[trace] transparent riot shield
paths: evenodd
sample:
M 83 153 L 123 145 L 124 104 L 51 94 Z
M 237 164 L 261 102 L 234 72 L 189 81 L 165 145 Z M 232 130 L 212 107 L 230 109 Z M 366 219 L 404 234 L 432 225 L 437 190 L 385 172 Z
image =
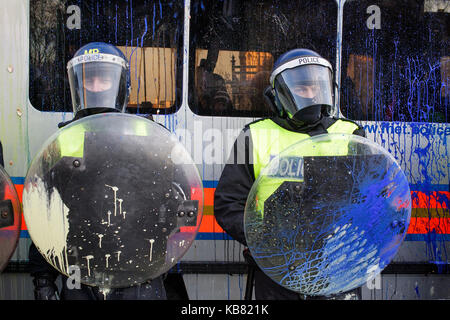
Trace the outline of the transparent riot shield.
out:
M 260 268 L 273 280 L 284 287 L 304 295 L 327 296 L 342 293 L 356 288 L 371 280 L 385 268 L 394 257 L 407 232 L 411 211 L 411 196 L 408 182 L 401 168 L 392 156 L 379 145 L 359 136 L 342 134 L 323 134 L 302 141 L 292 146 L 273 159 L 256 180 L 248 196 L 244 219 L 246 240 L 253 257 Z
M 0 164 L 0 272 L 4 270 L 16 248 L 20 236 L 21 216 L 21 206 L 17 192 L 9 176 Z
M 52 266 L 75 281 L 79 273 L 81 283 L 102 288 L 128 287 L 157 277 L 173 267 L 193 243 L 202 218 L 203 198 L 202 181 L 196 167 L 187 151 L 169 131 L 155 122 L 133 115 L 109 113 L 91 116 L 75 121 L 49 138 L 32 162 L 26 177 L 23 197 L 24 215 L 31 238 L 40 252 Z

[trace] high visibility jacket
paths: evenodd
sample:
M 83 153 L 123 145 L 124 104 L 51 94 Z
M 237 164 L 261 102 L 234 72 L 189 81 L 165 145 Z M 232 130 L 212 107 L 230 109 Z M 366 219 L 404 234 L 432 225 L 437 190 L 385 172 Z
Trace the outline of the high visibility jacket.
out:
M 57 138 L 58 146 L 60 149 L 60 157 L 76 157 L 81 158 L 83 157 L 84 143 L 85 132 L 93 130 L 86 126 L 80 124 L 76 125 L 73 125 L 64 129 Z M 139 121 L 134 121 L 134 127 L 130 128 L 130 132 L 124 134 L 129 134 L 139 136 L 145 136 L 149 135 L 148 128 L 145 124 Z
M 302 149 L 296 148 L 290 151 L 286 149 L 303 140 L 310 138 L 309 134 L 295 132 L 285 129 L 275 123 L 269 119 L 250 124 L 250 131 L 253 144 L 253 167 L 256 181 L 260 177 L 257 188 L 257 197 L 258 201 L 261 205 L 260 210 L 262 210 L 262 205 L 267 198 L 277 190 L 284 181 L 303 181 L 303 175 L 295 172 L 300 173 L 303 162 L 301 158 L 305 156 L 343 156 L 348 154 L 348 144 L 341 140 L 335 141 L 332 139 L 317 144 L 309 143 L 302 145 Z M 328 133 L 337 133 L 352 134 L 359 126 L 351 121 L 338 120 L 326 129 Z M 266 168 L 272 159 L 280 155 L 283 154 L 283 159 L 276 164 L 275 170 L 279 171 L 283 170 L 285 174 L 271 174 L 269 170 L 275 168 Z M 286 174 L 290 170 L 293 174 Z M 280 168 L 284 165 L 283 169 Z

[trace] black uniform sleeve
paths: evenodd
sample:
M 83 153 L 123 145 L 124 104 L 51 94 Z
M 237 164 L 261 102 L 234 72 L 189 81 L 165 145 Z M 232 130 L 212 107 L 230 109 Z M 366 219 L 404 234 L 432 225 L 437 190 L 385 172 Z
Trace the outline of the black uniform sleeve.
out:
M 214 211 L 215 217 L 218 223 L 232 238 L 245 245 L 246 245 L 244 230 L 244 210 L 248 194 L 255 180 L 254 177 L 250 131 L 247 126 L 240 134 L 236 140 L 231 151 L 230 156 L 223 170 L 215 191 L 214 200 Z

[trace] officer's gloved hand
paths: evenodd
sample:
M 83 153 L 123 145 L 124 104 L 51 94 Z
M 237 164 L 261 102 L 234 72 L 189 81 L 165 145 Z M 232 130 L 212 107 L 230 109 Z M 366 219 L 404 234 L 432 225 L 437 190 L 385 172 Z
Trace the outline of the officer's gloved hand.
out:
M 51 274 L 43 273 L 34 276 L 33 283 L 35 288 L 34 291 L 35 300 L 59 300 L 58 288 L 55 283 L 55 278 Z

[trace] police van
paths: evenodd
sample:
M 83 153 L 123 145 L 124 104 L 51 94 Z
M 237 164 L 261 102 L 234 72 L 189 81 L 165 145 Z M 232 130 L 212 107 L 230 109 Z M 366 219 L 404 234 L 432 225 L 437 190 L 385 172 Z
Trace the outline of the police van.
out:
M 449 43 L 450 3 L 446 0 L 397 1 L 335 0 L 260 0 L 122 1 L 78 0 L 4 1 L 2 5 L 0 62 L 0 132 L 5 168 L 21 197 L 28 167 L 46 139 L 58 130 L 58 123 L 72 119 L 72 107 L 66 67 L 76 50 L 86 43 L 97 41 L 115 44 L 127 57 L 130 65 L 132 91 L 126 112 L 152 118 L 174 133 L 190 153 L 202 177 L 204 196 L 203 218 L 194 244 L 171 272 L 182 274 L 190 299 L 245 299 L 247 268 L 242 253 L 245 248 L 224 232 L 214 219 L 214 192 L 235 138 L 246 124 L 274 114 L 262 98 L 273 64 L 279 55 L 293 48 L 308 48 L 317 52 L 331 63 L 334 70 L 335 102 L 340 108 L 340 116 L 352 119 L 365 128 L 366 136 L 389 151 L 404 171 L 410 185 L 412 204 L 411 220 L 405 240 L 394 260 L 375 280 L 362 286 L 363 299 L 449 299 L 450 221 L 449 205 L 450 147 L 449 103 L 450 95 L 450 47 Z M 33 287 L 27 268 L 30 239 L 25 221 L 22 221 L 19 243 L 7 267 L 0 276 L 0 299 L 33 299 Z

